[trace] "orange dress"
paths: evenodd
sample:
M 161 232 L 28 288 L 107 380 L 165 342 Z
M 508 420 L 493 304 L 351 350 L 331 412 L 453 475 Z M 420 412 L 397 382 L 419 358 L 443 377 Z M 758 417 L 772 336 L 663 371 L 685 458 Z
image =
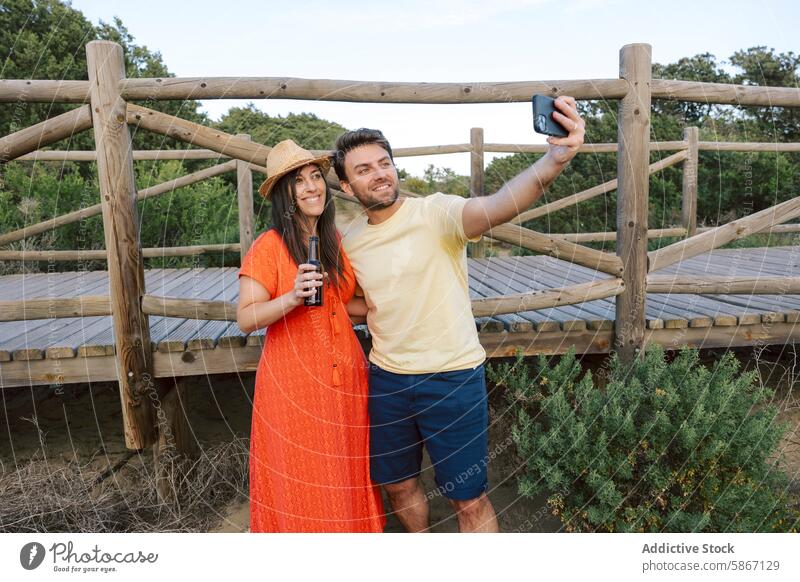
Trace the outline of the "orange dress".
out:
M 368 367 L 344 306 L 354 294 L 355 275 L 342 249 L 343 273 L 338 288 L 325 284 L 323 307 L 297 307 L 285 317 L 269 326 L 257 371 L 253 410 L 250 453 L 251 532 L 379 532 L 383 530 L 385 519 L 379 489 L 370 482 L 369 472 Z M 260 235 L 244 259 L 239 274 L 250 277 L 265 287 L 273 299 L 294 289 L 297 266 L 279 234 L 274 229 Z

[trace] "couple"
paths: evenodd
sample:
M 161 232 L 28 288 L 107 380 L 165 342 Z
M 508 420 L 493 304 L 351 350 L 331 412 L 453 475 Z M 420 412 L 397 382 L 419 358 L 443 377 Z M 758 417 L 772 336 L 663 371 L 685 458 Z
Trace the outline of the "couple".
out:
M 258 191 L 272 201 L 273 228 L 258 238 L 242 262 L 237 320 L 243 332 L 269 328 L 256 376 L 250 459 L 251 532 L 381 532 L 386 523 L 378 484 L 384 487 L 395 514 L 408 532 L 428 529 L 428 501 L 419 481 L 423 445 L 427 446 L 440 492 L 452 501 L 461 531 L 497 532 L 497 519 L 487 495 L 487 434 L 488 412 L 483 364 L 486 355 L 478 339 L 468 292 L 466 245 L 494 226 L 505 223 L 535 202 L 583 144 L 584 124 L 571 97 L 559 97 L 553 118 L 571 131 L 566 138 L 548 138 L 549 152 L 491 196 L 470 199 L 441 194 L 407 200 L 398 196 L 399 182 L 389 143 L 380 131 L 364 129 L 344 133 L 337 141 L 332 158 L 314 156 L 288 139 L 272 148 L 267 161 L 268 177 Z M 332 163 L 343 191 L 357 198 L 366 211 L 340 236 L 334 224 L 334 204 L 324 176 Z M 351 323 L 365 318 L 374 341 L 367 364 Z M 310 236 L 318 236 L 324 277 L 307 264 Z M 322 307 L 305 307 L 304 300 L 322 287 Z

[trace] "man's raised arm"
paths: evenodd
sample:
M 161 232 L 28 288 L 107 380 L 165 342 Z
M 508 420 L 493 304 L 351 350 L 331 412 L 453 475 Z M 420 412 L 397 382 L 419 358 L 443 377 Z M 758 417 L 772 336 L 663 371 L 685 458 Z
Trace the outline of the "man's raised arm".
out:
M 585 126 L 584 122 L 578 113 L 575 98 L 562 96 L 555 100 L 556 110 L 552 116 L 570 133 L 566 138 L 548 137 L 547 142 L 551 145 L 547 153 L 534 164 L 505 184 L 502 188 L 492 195 L 482 197 L 472 198 L 465 204 L 462 216 L 464 231 L 468 238 L 473 238 L 486 232 L 494 226 L 507 222 L 527 209 L 540 197 L 576 154 L 584 140 Z

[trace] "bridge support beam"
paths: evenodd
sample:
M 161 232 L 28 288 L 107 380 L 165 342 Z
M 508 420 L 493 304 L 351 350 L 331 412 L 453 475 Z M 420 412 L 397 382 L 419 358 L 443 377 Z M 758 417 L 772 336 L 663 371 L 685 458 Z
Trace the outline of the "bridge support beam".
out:
M 158 499 L 164 502 L 175 502 L 178 492 L 175 486 L 179 481 L 182 469 L 180 459 L 195 458 L 199 452 L 198 444 L 190 426 L 187 414 L 187 377 L 167 377 L 158 380 L 160 397 L 157 416 L 158 432 L 158 443 L 153 448 L 154 457 L 156 491 Z
M 631 361 L 643 347 L 646 323 L 645 307 L 646 297 L 648 210 L 650 121 L 651 101 L 651 46 L 647 44 L 631 44 L 623 47 L 620 52 L 620 77 L 629 83 L 628 94 L 620 101 L 618 116 L 618 157 L 617 232 L 617 253 L 624 265 L 623 279 L 626 291 L 616 297 L 615 349 L 623 360 Z

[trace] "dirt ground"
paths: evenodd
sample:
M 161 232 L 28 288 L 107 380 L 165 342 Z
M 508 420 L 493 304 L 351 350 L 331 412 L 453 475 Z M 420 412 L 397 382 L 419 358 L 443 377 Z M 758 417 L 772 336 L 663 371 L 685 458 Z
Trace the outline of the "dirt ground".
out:
M 91 466 L 99 469 L 113 467 L 131 453 L 125 448 L 117 387 L 114 383 L 103 383 L 90 386 L 85 384 L 65 386 L 58 391 L 47 387 L 9 389 L 4 392 L 3 436 L 0 442 L 0 474 L 6 474 L 31 458 L 54 467 L 77 461 L 81 465 L 93 459 Z M 192 433 L 201 447 L 248 435 L 254 379 L 253 374 L 239 378 L 234 376 L 199 378 L 192 382 L 188 391 L 188 417 Z M 522 526 L 528 531 L 556 531 L 560 524 L 543 509 L 544 499 L 530 500 L 517 495 L 515 479 L 508 477 L 510 464 L 508 447 L 510 440 L 498 421 L 491 429 L 490 495 L 504 531 L 511 531 Z M 436 493 L 432 471 L 426 457 L 422 480 L 431 500 L 432 531 L 457 532 L 457 524 L 448 502 Z M 239 500 L 225 507 L 208 507 L 218 518 L 218 524 L 209 531 L 241 532 L 247 530 L 249 523 L 249 507 L 245 491 Z M 149 454 L 136 455 L 127 463 L 149 464 L 153 458 Z M 390 516 L 386 532 L 402 532 L 401 525 Z
M 132 453 L 126 449 L 122 432 L 121 412 L 116 384 L 102 383 L 90 386 L 85 384 L 56 387 L 17 388 L 0 391 L 2 406 L 0 413 L 0 479 L 6 478 L 32 458 L 55 468 L 72 463 L 87 464 L 100 472 L 115 468 L 123 476 L 126 467 L 137 464 L 147 466 L 152 463 L 152 455 Z M 497 512 L 502 532 L 558 532 L 561 524 L 546 509 L 544 496 L 533 499 L 521 497 L 517 492 L 513 451 L 503 395 L 493 389 L 490 394 L 491 420 L 489 454 L 490 497 Z M 234 439 L 248 438 L 254 377 L 250 375 L 199 377 L 192 381 L 187 393 L 188 417 L 192 434 L 202 449 Z M 782 445 L 787 471 L 796 486 L 800 478 L 800 387 L 796 383 L 793 363 L 762 363 L 764 382 L 776 388 L 775 400 L 781 411 L 779 420 L 788 422 L 792 429 L 787 433 Z M 247 531 L 249 519 L 246 483 L 235 499 L 221 506 L 209 504 L 205 507 L 211 524 L 207 531 L 228 532 Z M 456 532 L 457 523 L 447 499 L 437 495 L 430 466 L 427 462 L 423 472 L 423 483 L 431 501 L 432 530 L 438 532 Z M 402 532 L 400 524 L 390 516 L 386 532 Z M 124 489 L 124 479 L 115 480 Z M 593 360 L 587 360 L 587 366 L 594 367 Z

